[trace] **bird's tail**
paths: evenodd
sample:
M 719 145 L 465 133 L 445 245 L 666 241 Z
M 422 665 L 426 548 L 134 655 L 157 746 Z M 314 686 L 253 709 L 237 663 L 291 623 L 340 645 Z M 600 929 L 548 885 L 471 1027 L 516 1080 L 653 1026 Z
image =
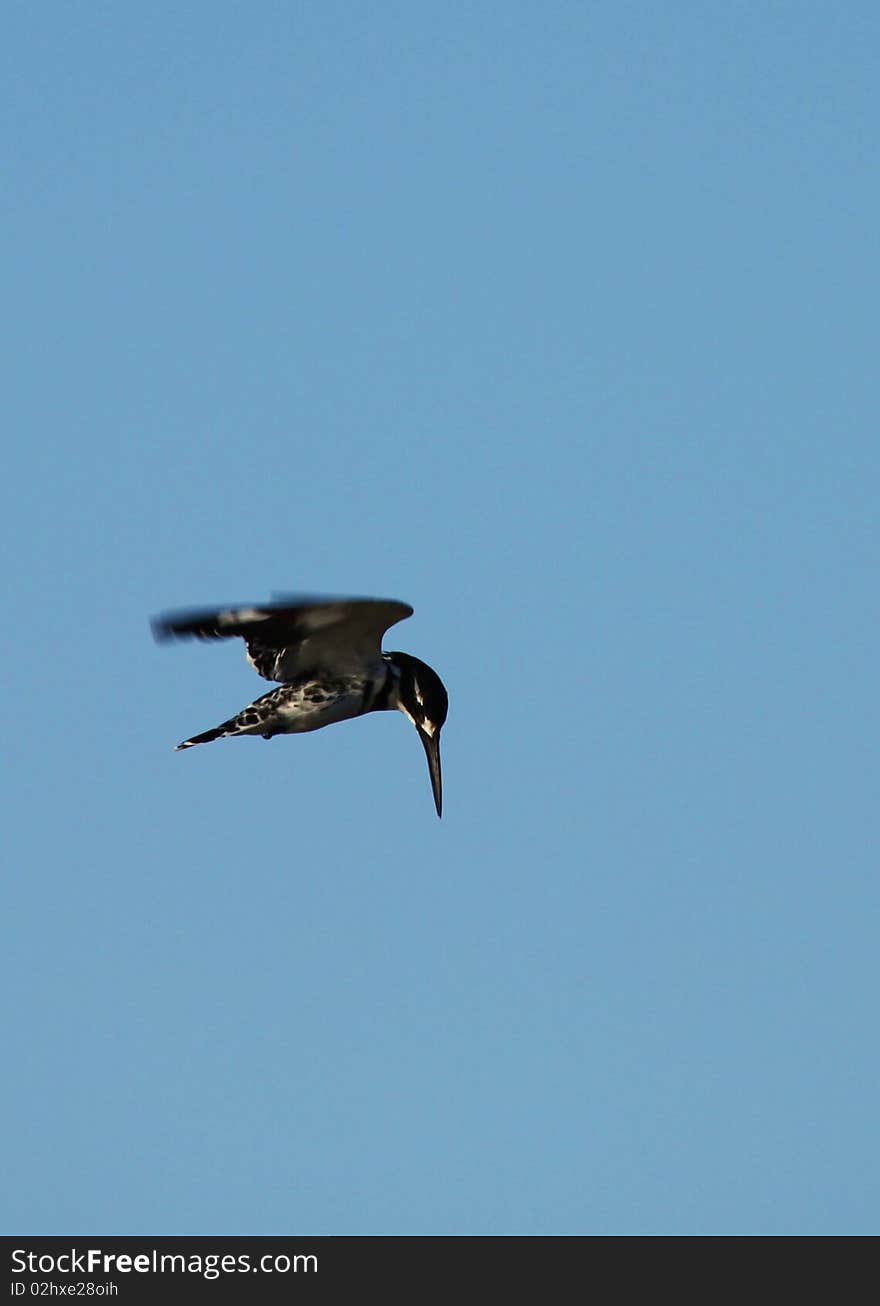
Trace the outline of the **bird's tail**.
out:
M 261 699 L 257 703 L 249 705 L 235 715 L 214 728 L 185 740 L 176 746 L 177 751 L 201 744 L 208 743 L 220 738 L 244 735 L 254 736 L 259 735 L 267 739 L 272 737 L 272 712 L 261 705 Z
M 196 745 L 209 743 L 217 739 L 242 733 L 241 726 L 237 718 L 233 718 L 212 729 L 185 740 L 176 746 L 175 751 L 179 751 Z
M 225 736 L 231 732 L 221 726 L 195 736 L 183 741 L 176 746 L 175 751 L 179 751 L 200 744 L 204 744 Z

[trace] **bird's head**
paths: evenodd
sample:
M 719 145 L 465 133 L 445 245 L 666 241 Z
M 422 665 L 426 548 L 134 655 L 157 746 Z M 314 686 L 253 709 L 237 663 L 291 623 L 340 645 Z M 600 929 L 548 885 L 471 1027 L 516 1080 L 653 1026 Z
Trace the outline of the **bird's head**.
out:
M 424 746 L 428 762 L 433 793 L 438 816 L 442 815 L 442 792 L 439 744 L 440 731 L 446 719 L 448 710 L 448 695 L 440 678 L 428 665 L 407 653 L 392 652 L 384 655 L 397 672 L 397 706 L 413 724 Z

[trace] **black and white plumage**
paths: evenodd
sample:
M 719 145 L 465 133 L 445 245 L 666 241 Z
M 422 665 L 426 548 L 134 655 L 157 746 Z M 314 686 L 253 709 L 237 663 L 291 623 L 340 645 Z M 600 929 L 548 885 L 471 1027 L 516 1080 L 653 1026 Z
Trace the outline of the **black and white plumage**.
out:
M 178 750 L 230 736 L 251 735 L 269 739 L 278 734 L 306 732 L 374 711 L 399 709 L 412 722 L 425 749 L 437 813 L 441 816 L 442 800 L 439 736 L 447 715 L 448 697 L 441 680 L 429 666 L 404 652 L 382 652 L 382 638 L 389 627 L 413 614 L 410 605 L 394 600 L 289 595 L 263 605 L 163 614 L 151 623 L 158 641 L 192 637 L 209 640 L 241 636 L 245 642 L 248 660 L 261 677 L 281 684 L 217 727 L 183 741 Z

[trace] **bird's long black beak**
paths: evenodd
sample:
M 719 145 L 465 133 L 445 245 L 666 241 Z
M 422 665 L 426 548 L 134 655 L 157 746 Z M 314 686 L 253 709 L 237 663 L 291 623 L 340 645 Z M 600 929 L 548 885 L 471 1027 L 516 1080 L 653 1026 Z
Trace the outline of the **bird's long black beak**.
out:
M 416 724 L 416 729 L 425 749 L 427 758 L 434 799 L 438 817 L 442 817 L 442 788 L 441 767 L 439 745 L 439 729 L 435 729 L 433 734 Z

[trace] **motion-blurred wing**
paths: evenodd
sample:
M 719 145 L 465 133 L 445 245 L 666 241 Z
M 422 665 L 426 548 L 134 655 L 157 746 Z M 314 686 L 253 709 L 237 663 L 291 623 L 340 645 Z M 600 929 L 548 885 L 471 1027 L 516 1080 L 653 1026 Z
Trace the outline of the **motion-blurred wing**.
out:
M 399 601 L 364 598 L 335 598 L 327 596 L 291 596 L 259 606 L 232 607 L 218 610 L 166 613 L 152 621 L 155 637 L 161 641 L 180 638 L 220 639 L 241 636 L 246 643 L 248 660 L 260 676 L 272 681 L 286 682 L 307 671 L 320 670 L 332 674 L 356 670 L 379 657 L 383 635 L 388 628 L 412 614 L 412 607 Z

